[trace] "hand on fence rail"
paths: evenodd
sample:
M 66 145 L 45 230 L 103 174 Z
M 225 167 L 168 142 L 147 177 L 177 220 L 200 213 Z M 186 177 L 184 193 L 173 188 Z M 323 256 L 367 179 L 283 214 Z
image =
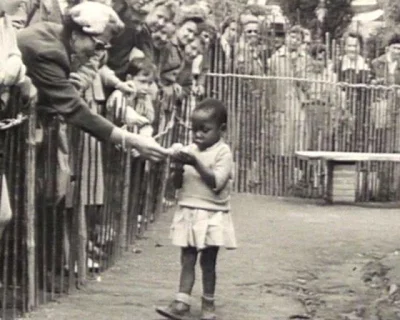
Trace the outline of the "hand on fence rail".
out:
M 16 118 L 12 118 L 4 119 L 0 121 L 0 129 L 1 131 L 6 130 L 19 125 L 23 123 L 24 121 L 28 119 L 28 116 L 21 113 L 19 113 Z

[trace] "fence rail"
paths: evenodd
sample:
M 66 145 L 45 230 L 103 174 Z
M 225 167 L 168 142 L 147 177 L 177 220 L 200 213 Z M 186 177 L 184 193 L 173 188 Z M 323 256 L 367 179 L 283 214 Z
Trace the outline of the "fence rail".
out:
M 168 190 L 170 200 L 174 200 L 175 196 L 169 181 L 169 163 L 151 163 L 132 156 L 132 152 L 107 143 L 101 143 L 89 135 L 69 126 L 56 116 L 41 114 L 37 115 L 35 105 L 24 109 L 17 93 L 14 89 L 2 118 L 20 119 L 12 127 L 2 130 L 3 125 L 10 122 L 0 122 L 0 138 L 3 151 L 0 164 L 1 174 L 6 179 L 0 189 L 1 209 L 0 269 L 1 273 L 0 319 L 17 319 L 41 304 L 51 301 L 64 294 L 73 292 L 114 264 L 144 233 L 148 227 L 166 208 L 165 194 Z M 157 137 L 163 145 L 169 146 L 180 131 L 174 125 L 174 117 L 169 117 Z M 103 113 L 103 106 L 92 104 L 91 109 Z M 26 115 L 23 122 L 19 115 L 22 111 Z M 186 103 L 182 108 L 186 114 Z
M 79 288 L 115 263 L 166 207 L 167 203 L 175 199 L 175 191 L 169 178 L 170 162 L 154 164 L 132 156 L 131 151 L 100 142 L 86 134 L 70 127 L 57 117 L 36 113 L 35 107 L 24 108 L 15 91 L 2 118 L 17 118 L 20 113 L 27 115 L 21 123 L 3 131 L 0 123 L 0 134 L 3 150 L 0 167 L 7 183 L 1 187 L 1 216 L 6 212 L 4 199 L 9 198 L 12 211 L 11 223 L 4 219 L 2 226 L 6 226 L 1 239 L 1 319 L 14 319 L 37 306 Z M 315 79 L 306 75 L 288 76 L 278 74 L 238 74 L 231 64 L 229 68 L 218 62 L 208 75 L 206 87 L 207 95 L 221 99 L 227 104 L 229 119 L 226 139 L 232 148 L 236 165 L 235 192 L 280 196 L 297 195 L 307 197 L 321 197 L 325 186 L 326 170 L 322 162 L 313 163 L 301 162 L 293 155 L 296 150 L 358 151 L 373 152 L 399 152 L 400 146 L 397 138 L 400 130 L 397 86 Z M 358 167 L 358 201 L 386 201 L 399 199 L 400 167 L 389 163 L 360 163 Z M 161 106 L 156 137 L 163 146 L 169 146 L 174 142 L 190 143 L 190 114 L 196 102 L 195 96 L 190 96 L 177 106 Z M 89 101 L 92 110 L 115 120 L 113 115 L 106 114 L 103 104 Z
M 235 191 L 268 195 L 285 196 L 298 195 L 310 197 L 321 197 L 325 186 L 326 169 L 323 163 L 309 163 L 296 159 L 294 152 L 299 150 L 374 152 L 395 153 L 400 152 L 399 136 L 400 124 L 398 100 L 399 96 L 399 85 L 387 86 L 319 81 L 300 78 L 211 73 L 209 83 L 208 94 L 226 102 L 229 116 L 227 139 L 233 150 L 236 164 L 236 178 Z M 366 162 L 358 165 L 359 185 L 357 197 L 359 201 L 387 201 L 399 199 L 398 187 L 400 180 L 398 164 Z M 296 99 L 291 91 L 308 84 L 322 87 L 329 83 L 329 92 L 335 95 L 328 98 L 314 99 Z

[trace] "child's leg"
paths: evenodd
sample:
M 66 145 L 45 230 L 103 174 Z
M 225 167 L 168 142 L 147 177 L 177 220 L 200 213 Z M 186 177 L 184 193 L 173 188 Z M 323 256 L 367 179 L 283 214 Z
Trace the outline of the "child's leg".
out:
M 219 247 L 208 247 L 201 252 L 200 263 L 202 271 L 203 291 L 203 295 L 206 297 L 213 298 L 215 293 L 216 281 L 216 268 L 217 258 Z
M 219 247 L 208 247 L 202 251 L 200 259 L 200 263 L 202 270 L 203 289 L 202 306 L 202 311 L 201 320 L 216 320 L 215 310 L 214 297 L 216 285 L 216 268 L 217 258 Z
M 156 312 L 169 319 L 183 319 L 189 313 L 190 309 L 190 296 L 194 285 L 195 279 L 195 267 L 197 259 L 197 249 L 193 247 L 186 247 L 181 249 L 181 271 L 180 280 L 179 291 L 175 299 L 169 306 L 165 307 L 156 307 Z
M 188 247 L 182 248 L 181 255 L 181 270 L 179 290 L 180 293 L 184 293 L 190 296 L 195 282 L 195 268 L 197 260 L 197 255 L 198 253 L 196 247 Z

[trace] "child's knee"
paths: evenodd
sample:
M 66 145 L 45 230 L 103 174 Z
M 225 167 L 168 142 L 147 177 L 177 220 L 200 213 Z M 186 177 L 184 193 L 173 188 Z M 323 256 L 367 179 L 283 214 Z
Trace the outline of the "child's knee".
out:
M 196 263 L 197 259 L 197 252 L 195 248 L 184 248 L 183 250 L 182 248 L 181 259 L 182 266 L 190 267 L 194 267 Z
M 207 248 L 202 252 L 200 260 L 200 265 L 203 271 L 208 272 L 214 272 L 216 267 L 216 262 L 218 250 L 218 248 Z

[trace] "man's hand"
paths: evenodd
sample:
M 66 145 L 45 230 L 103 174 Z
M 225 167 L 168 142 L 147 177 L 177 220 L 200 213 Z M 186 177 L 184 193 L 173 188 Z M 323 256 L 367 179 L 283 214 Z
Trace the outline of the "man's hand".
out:
M 127 138 L 127 145 L 137 150 L 143 158 L 153 161 L 160 161 L 165 159 L 169 153 L 169 151 L 161 146 L 156 142 L 154 138 L 150 137 L 140 136 L 136 134 L 130 134 Z

